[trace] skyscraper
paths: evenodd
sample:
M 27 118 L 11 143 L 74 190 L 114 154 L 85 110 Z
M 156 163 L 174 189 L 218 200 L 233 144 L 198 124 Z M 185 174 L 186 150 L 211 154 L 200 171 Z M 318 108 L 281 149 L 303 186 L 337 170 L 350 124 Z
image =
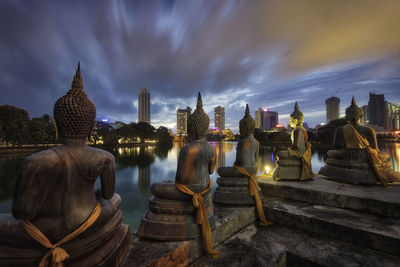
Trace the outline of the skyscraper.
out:
M 150 93 L 145 87 L 139 92 L 138 97 L 138 122 L 146 122 L 150 124 Z
M 225 108 L 220 106 L 218 106 L 214 108 L 214 109 L 215 127 L 219 128 L 221 130 L 225 130 Z
M 333 96 L 325 100 L 326 106 L 326 122 L 328 123 L 333 120 L 338 119 L 340 115 L 340 99 L 337 97 L 336 97 Z
M 187 122 L 188 118 L 191 113 L 191 109 L 192 108 L 188 107 L 185 109 L 178 109 L 177 112 L 177 134 L 180 135 L 187 135 Z
M 384 127 L 385 125 L 385 105 L 384 94 L 381 94 L 369 93 L 368 112 L 369 124 Z
M 256 128 L 260 129 L 260 131 L 273 130 L 271 129 L 275 128 L 278 123 L 278 113 L 274 111 L 271 111 L 266 108 L 259 108 L 255 113 L 255 120 Z

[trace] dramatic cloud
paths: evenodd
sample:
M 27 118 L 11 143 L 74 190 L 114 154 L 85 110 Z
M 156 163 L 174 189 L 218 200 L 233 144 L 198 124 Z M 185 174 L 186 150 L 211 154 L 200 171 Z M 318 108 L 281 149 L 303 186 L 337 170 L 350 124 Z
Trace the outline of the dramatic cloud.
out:
M 194 107 L 198 90 L 202 92 L 206 111 L 213 122 L 213 107 L 221 105 L 226 107 L 226 125 L 235 130 L 244 112 L 244 107 L 247 102 L 253 111 L 260 107 L 268 107 L 279 112 L 281 123 L 285 124 L 297 100 L 310 126 L 325 121 L 325 99 L 333 95 L 340 97 L 343 110 L 354 94 L 360 104 L 367 104 L 369 92 L 384 93 L 387 101 L 400 102 L 400 3 L 395 0 L 345 0 L 227 1 L 166 1 L 50 0 L 46 1 L 2 0 L 0 4 L 0 104 L 11 104 L 26 109 L 32 117 L 51 112 L 53 103 L 69 89 L 77 62 L 81 61 L 86 92 L 98 108 L 98 117 L 128 122 L 137 120 L 137 95 L 145 83 L 152 95 L 152 124 L 165 125 L 176 130 L 176 108 Z

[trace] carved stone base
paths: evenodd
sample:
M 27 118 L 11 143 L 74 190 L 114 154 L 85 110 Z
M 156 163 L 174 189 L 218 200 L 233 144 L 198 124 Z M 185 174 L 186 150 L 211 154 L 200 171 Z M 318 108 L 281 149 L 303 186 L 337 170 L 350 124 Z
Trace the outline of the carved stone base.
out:
M 275 170 L 273 174 L 273 178 L 275 179 L 284 180 L 299 180 L 301 175 L 301 162 L 300 160 L 289 155 L 290 154 L 286 151 L 280 151 L 276 154 L 278 159 L 276 163 L 277 164 L 277 168 Z
M 176 186 L 172 183 L 158 183 L 153 185 L 151 190 L 154 195 L 149 200 L 149 210 L 142 220 L 138 229 L 137 234 L 141 237 L 159 240 L 178 241 L 193 239 L 200 237 L 202 233 L 200 225 L 196 223 L 196 216 L 197 212 L 193 204 L 191 196 L 185 194 L 176 189 Z M 215 220 L 211 198 L 211 192 L 208 192 L 203 195 L 204 203 L 205 204 L 209 222 L 212 229 L 215 227 Z M 160 198 L 160 196 L 168 197 L 173 199 Z M 199 187 L 195 192 L 202 191 Z M 182 200 L 176 200 L 180 198 Z M 191 187 L 195 188 L 196 186 Z
M 217 180 L 218 187 L 216 189 L 214 193 L 213 202 L 218 204 L 241 205 L 255 205 L 254 197 L 250 196 L 249 187 L 249 178 L 225 177 L 219 177 Z
M 369 161 L 366 152 L 363 150 L 329 150 L 327 154 L 328 158 L 325 166 L 320 169 L 319 173 L 325 176 L 330 179 L 335 181 L 353 184 L 360 184 L 377 185 L 377 180 L 375 174 Z

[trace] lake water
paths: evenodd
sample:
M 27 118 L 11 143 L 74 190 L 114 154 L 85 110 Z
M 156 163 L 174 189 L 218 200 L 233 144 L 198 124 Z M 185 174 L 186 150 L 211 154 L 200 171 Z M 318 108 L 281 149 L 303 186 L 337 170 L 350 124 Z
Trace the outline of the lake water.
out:
M 130 225 L 131 229 L 137 229 L 141 219 L 148 209 L 148 199 L 150 196 L 150 187 L 153 183 L 166 180 L 174 181 L 179 152 L 183 144 L 179 143 L 174 143 L 174 147 L 167 151 L 160 150 L 151 146 L 147 147 L 119 148 L 112 151 L 116 159 L 116 192 L 122 196 L 122 202 L 120 208 L 123 212 L 124 222 Z M 10 213 L 12 200 L 19 167 L 24 158 L 0 158 L 0 213 Z M 221 166 L 232 166 L 235 159 L 236 148 L 236 142 L 209 142 L 216 148 L 217 160 L 217 164 L 216 169 Z M 390 154 L 393 167 L 396 171 L 399 171 L 400 161 L 400 143 L 381 143 L 380 149 Z M 272 167 L 275 160 L 275 152 L 267 149 L 260 149 L 260 155 L 258 161 L 258 167 L 259 173 L 263 172 L 265 166 L 267 165 Z M 326 159 L 326 150 L 315 150 L 312 156 L 312 168 L 315 173 L 323 166 Z M 215 190 L 217 175 L 215 171 L 211 176 L 213 183 L 213 187 Z M 100 186 L 98 181 L 95 186 Z

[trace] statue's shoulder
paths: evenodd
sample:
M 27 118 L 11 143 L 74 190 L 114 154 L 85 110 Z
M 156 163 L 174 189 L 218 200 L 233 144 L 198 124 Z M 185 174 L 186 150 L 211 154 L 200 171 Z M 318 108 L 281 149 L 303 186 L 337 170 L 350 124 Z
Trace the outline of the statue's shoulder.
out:
M 62 163 L 61 162 L 59 158 L 55 152 L 54 149 L 50 149 L 42 151 L 33 154 L 25 158 L 25 159 L 22 166 L 25 168 L 30 167 L 31 167 L 35 168 L 41 166 L 39 167 L 47 168 L 45 167 L 52 168 L 57 168 L 57 166 Z
M 91 154 L 92 157 L 107 158 L 105 159 L 115 160 L 114 155 L 107 151 L 97 148 L 88 146 L 87 149 L 87 153 Z

